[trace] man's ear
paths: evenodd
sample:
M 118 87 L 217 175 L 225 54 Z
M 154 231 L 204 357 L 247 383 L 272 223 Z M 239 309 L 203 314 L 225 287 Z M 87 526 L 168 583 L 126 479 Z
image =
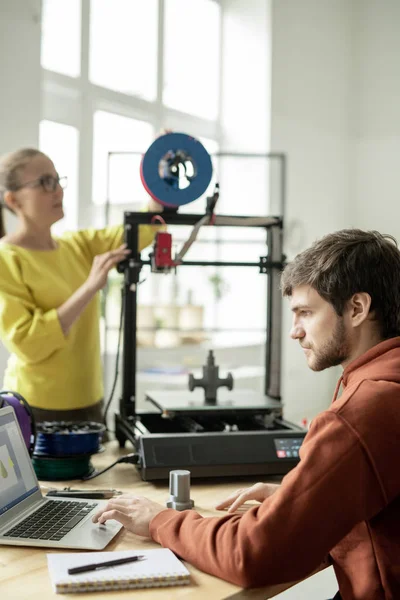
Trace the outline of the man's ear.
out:
M 12 191 L 8 190 L 4 192 L 3 199 L 4 204 L 6 205 L 8 209 L 15 213 L 17 208 L 19 207 L 19 204 L 15 195 Z
M 348 301 L 347 308 L 348 313 L 351 323 L 353 327 L 357 327 L 363 323 L 369 317 L 371 304 L 371 297 L 368 293 L 364 292 L 360 292 L 353 295 L 351 299 Z

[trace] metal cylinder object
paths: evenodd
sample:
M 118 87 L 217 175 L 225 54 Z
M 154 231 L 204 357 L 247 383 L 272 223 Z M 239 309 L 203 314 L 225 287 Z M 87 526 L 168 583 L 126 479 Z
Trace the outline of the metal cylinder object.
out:
M 195 502 L 190 497 L 190 471 L 186 470 L 174 470 L 169 472 L 169 489 L 170 495 L 166 505 L 168 508 L 172 508 L 176 510 L 181 511 L 193 508 Z

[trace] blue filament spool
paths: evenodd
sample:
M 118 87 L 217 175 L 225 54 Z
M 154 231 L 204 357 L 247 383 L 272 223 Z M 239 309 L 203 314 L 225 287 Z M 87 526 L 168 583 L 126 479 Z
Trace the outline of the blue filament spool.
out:
M 94 422 L 86 421 L 75 423 L 76 422 L 53 421 L 38 424 L 35 451 L 35 456 L 44 456 L 59 457 L 74 456 L 92 454 L 99 452 L 101 440 L 106 428 L 103 424 Z
M 195 200 L 205 193 L 211 181 L 212 175 L 212 164 L 210 156 L 202 144 L 196 139 L 186 134 L 180 133 L 169 133 L 157 138 L 151 145 L 143 156 L 140 169 L 140 174 L 143 185 L 152 198 L 164 205 L 175 208 L 189 203 Z
M 32 460 L 34 469 L 38 478 L 48 481 L 75 479 L 90 475 L 94 471 L 90 461 L 91 455 L 101 451 L 100 443 L 106 428 L 104 424 L 89 421 L 75 422 L 52 421 L 38 423 L 36 441 Z

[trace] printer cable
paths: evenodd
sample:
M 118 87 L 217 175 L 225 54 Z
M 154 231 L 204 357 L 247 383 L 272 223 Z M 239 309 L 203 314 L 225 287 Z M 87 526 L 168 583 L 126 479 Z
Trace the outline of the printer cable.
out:
M 101 475 L 112 468 L 116 465 L 121 463 L 138 464 L 140 461 L 140 455 L 136 453 L 130 453 L 120 458 L 105 468 L 100 471 L 94 471 L 94 473 L 88 475 L 81 478 L 84 482 L 92 479 Z

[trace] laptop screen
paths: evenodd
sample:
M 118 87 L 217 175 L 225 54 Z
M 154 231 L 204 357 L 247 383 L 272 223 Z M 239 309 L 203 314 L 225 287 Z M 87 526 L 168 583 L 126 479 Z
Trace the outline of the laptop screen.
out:
M 30 459 L 13 410 L 3 409 L 0 412 L 0 516 L 8 510 L 35 492 L 39 489 L 37 479 L 34 473 Z

